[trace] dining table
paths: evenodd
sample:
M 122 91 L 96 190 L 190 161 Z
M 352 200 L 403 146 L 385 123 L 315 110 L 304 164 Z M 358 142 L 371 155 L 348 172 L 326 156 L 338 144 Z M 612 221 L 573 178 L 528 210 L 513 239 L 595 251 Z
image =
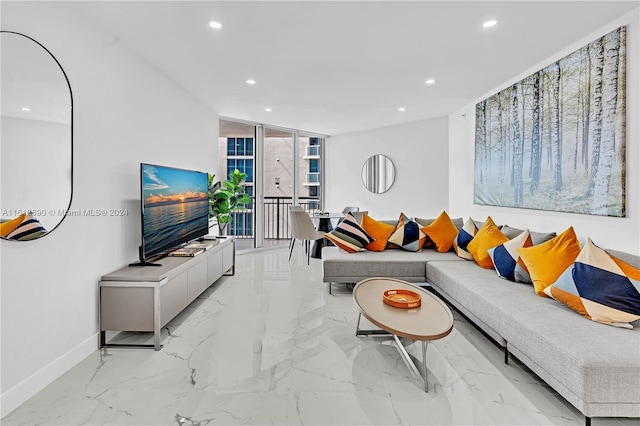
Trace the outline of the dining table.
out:
M 344 218 L 344 214 L 339 212 L 318 212 L 310 214 L 311 219 L 316 223 L 316 231 L 329 232 L 333 230 L 332 220 L 336 219 L 338 220 Z M 325 238 L 313 242 L 310 256 L 314 258 L 321 259 L 322 248 L 325 246 L 331 246 L 334 244 Z

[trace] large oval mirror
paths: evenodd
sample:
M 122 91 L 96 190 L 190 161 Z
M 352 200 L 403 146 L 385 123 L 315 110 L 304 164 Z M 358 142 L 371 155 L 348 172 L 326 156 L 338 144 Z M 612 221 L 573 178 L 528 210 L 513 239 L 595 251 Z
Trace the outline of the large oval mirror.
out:
M 72 138 L 72 93 L 67 77 L 58 61 L 43 45 L 29 37 L 18 33 L 2 31 L 0 35 L 1 72 L 0 199 L 1 238 L 9 240 L 25 241 L 41 237 L 55 229 L 66 216 L 70 206 L 72 194 L 73 143 Z
M 390 159 L 384 155 L 379 154 L 369 157 L 364 164 L 362 170 L 362 177 L 363 183 L 367 190 L 373 193 L 379 194 L 388 191 L 394 182 L 395 176 L 395 171 L 394 166 Z

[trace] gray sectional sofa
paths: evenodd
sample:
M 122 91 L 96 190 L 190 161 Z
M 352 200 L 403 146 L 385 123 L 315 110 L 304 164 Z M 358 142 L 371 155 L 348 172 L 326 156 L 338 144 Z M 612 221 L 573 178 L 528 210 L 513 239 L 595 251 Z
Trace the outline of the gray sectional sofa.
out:
M 537 296 L 531 285 L 516 283 L 499 278 L 495 271 L 480 268 L 475 262 L 463 260 L 452 253 L 439 253 L 433 250 L 412 253 L 397 249 L 380 252 L 361 252 L 350 254 L 333 247 L 324 247 L 322 253 L 323 281 L 328 283 L 331 290 L 331 283 L 355 283 L 366 278 L 381 276 L 393 277 L 416 283 L 427 282 L 441 296 L 505 349 L 505 363 L 510 354 L 516 357 L 585 415 L 587 425 L 592 417 L 640 417 L 640 321 L 635 321 L 633 329 L 623 329 L 590 321 L 557 301 Z M 640 267 L 640 257 L 613 251 L 614 255 L 634 266 Z

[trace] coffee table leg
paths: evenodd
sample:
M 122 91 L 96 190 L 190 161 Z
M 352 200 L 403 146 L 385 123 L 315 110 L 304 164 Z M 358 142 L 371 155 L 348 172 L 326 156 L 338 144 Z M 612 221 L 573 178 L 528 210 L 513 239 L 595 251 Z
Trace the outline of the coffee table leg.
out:
M 386 331 L 380 329 L 368 330 L 361 330 L 360 327 L 360 322 L 362 315 L 363 314 L 359 313 L 356 327 L 356 331 L 355 335 L 358 336 L 368 336 L 372 335 L 385 336 L 392 336 L 392 334 L 391 334 Z
M 420 373 L 415 364 L 411 359 L 406 350 L 396 335 L 393 335 L 397 348 L 401 355 L 407 367 L 412 371 L 414 375 L 418 377 L 424 381 L 425 392 L 428 392 L 428 385 L 426 377 L 427 373 L 426 366 L 426 342 L 422 341 L 423 361 L 425 364 L 425 376 L 423 377 Z
M 428 392 L 428 381 L 427 376 L 428 372 L 427 367 L 426 353 L 427 349 L 427 341 L 422 341 L 422 354 L 423 358 L 424 374 L 424 386 L 425 392 L 429 393 Z

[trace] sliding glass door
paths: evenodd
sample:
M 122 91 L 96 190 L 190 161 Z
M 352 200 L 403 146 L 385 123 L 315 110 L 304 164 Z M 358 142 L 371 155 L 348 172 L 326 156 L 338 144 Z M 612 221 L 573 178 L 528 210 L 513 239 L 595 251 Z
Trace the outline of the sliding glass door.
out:
M 219 160 L 220 179 L 225 178 L 236 168 L 248 175 L 247 184 L 247 192 L 252 198 L 252 204 L 234 213 L 232 224 L 229 228 L 229 234 L 238 238 L 236 246 L 240 249 L 288 244 L 291 235 L 288 217 L 288 208 L 293 204 L 299 204 L 309 211 L 322 210 L 322 146 L 323 138 L 311 134 L 259 124 L 233 121 L 233 119 L 220 119 Z
M 255 201 L 254 194 L 256 182 L 255 163 L 256 139 L 256 125 L 225 120 L 220 120 L 219 129 L 218 152 L 219 162 L 218 166 L 219 174 L 215 179 L 223 181 L 228 179 L 230 173 L 236 169 L 248 175 L 245 187 L 246 193 Z M 228 234 L 237 238 L 237 249 L 254 248 L 255 202 L 245 205 L 232 214 L 232 221 L 228 228 Z
M 264 213 L 263 246 L 287 244 L 290 237 L 288 214 L 288 207 L 293 204 L 295 186 L 295 132 L 264 126 L 263 184 L 264 192 L 263 199 Z

